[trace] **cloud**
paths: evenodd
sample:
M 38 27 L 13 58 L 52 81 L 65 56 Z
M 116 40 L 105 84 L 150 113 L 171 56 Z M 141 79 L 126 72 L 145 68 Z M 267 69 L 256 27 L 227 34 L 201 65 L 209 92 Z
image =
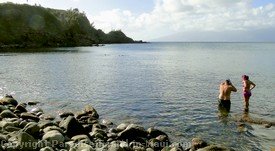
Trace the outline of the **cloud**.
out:
M 275 27 L 275 6 L 271 3 L 264 6 L 254 7 L 252 6 L 253 0 L 221 0 L 217 1 L 209 0 L 157 0 L 154 8 L 151 12 L 135 15 L 129 11 L 116 9 L 102 12 L 98 15 L 90 18 L 94 22 L 96 27 L 104 29 L 107 32 L 114 29 L 122 29 L 127 35 L 136 39 L 150 39 L 167 35 L 173 33 L 195 31 L 199 32 L 208 31 L 218 32 L 235 31 L 252 31 L 258 29 L 270 29 Z

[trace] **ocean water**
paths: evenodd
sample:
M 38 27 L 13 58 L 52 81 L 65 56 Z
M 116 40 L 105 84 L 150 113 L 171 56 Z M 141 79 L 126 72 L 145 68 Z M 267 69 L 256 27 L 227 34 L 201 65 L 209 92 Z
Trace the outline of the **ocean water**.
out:
M 109 119 L 116 124 L 124 122 L 141 124 L 146 128 L 153 126 L 167 132 L 172 141 L 183 143 L 190 142 L 193 137 L 200 137 L 211 143 L 221 144 L 239 150 L 269 150 L 275 146 L 275 127 L 266 128 L 262 125 L 246 123 L 244 128 L 240 129 L 236 120 L 243 116 L 242 87 L 241 75 L 245 74 L 249 75 L 251 80 L 257 85 L 253 92 L 250 102 L 249 117 L 275 122 L 275 87 L 275 43 L 147 43 L 145 44 L 117 44 L 100 47 L 88 47 L 41 49 L 32 51 L 0 53 L 0 95 L 11 94 L 20 102 L 35 101 L 40 101 L 39 106 L 47 113 L 55 115 L 62 111 L 77 111 L 82 109 L 86 104 L 90 104 L 96 108 L 102 119 Z M 220 113 L 217 108 L 218 104 L 217 100 L 219 84 L 229 77 L 239 91 L 232 94 L 231 103 L 231 111 L 228 117 L 221 117 Z

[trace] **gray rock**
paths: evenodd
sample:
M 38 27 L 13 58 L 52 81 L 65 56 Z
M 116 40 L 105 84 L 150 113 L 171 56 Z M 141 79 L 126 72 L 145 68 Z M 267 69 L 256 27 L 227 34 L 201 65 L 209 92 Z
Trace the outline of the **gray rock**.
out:
M 108 125 L 106 126 L 110 125 L 114 125 L 113 124 L 110 120 L 104 119 L 103 118 L 102 123 L 104 125 Z
M 7 108 L 5 106 L 1 105 L 0 106 L 0 113 L 5 110 L 7 110 Z
M 37 101 L 29 101 L 27 104 L 31 106 L 34 105 L 36 105 L 41 102 Z
M 38 117 L 41 119 L 48 120 L 52 121 L 56 118 L 52 115 L 43 114 Z
M 149 127 L 147 131 L 148 133 L 150 138 L 155 138 L 159 136 L 159 135 L 163 135 L 168 136 L 167 134 L 160 130 L 156 129 L 152 127 L 150 129 Z
M 33 122 L 31 122 L 27 124 L 23 129 L 23 131 L 35 137 L 36 138 L 38 138 L 40 134 L 40 128 L 37 123 Z
M 14 113 L 9 110 L 5 110 L 1 112 L 0 117 L 5 118 L 18 118 Z
M 43 120 L 39 122 L 38 125 L 40 128 L 41 129 L 43 129 L 49 126 L 57 126 L 58 127 L 59 126 L 56 122 L 52 121 L 47 121 Z
M 193 138 L 191 144 L 191 149 L 194 150 L 195 150 L 206 147 L 207 145 L 207 143 L 200 138 Z
M 60 132 L 56 130 L 53 130 L 48 132 L 43 135 L 42 139 L 47 141 L 51 143 L 52 145 L 56 145 L 64 143 L 65 138 L 64 137 Z
M 17 106 L 18 104 L 18 103 L 11 95 L 7 95 L 1 99 L 0 100 L 0 104 L 1 104 L 5 105 L 10 104 L 14 106 Z
M 39 150 L 42 151 L 53 151 L 55 150 L 51 147 L 47 147 L 49 146 L 45 147 Z
M 148 133 L 147 132 L 144 128 L 135 124 L 131 124 L 127 126 L 127 128 L 118 134 L 118 139 L 122 140 L 126 140 L 130 141 L 134 140 L 139 137 L 144 138 L 146 138 Z
M 48 131 L 56 130 L 60 132 L 60 133 L 64 133 L 64 131 L 60 128 L 56 126 L 49 126 L 43 129 L 44 134 L 45 133 L 50 132 Z
M 129 124 L 123 123 L 121 123 L 121 124 L 116 127 L 118 128 L 116 128 L 118 132 L 120 132 L 126 129 L 128 125 Z
M 83 134 L 88 135 L 84 128 L 74 117 L 70 116 L 66 117 L 68 118 L 62 120 L 59 125 L 59 127 L 65 129 L 65 132 L 67 136 L 71 138 L 72 137 L 76 135 L 80 135 Z
M 71 138 L 71 140 L 75 142 L 80 142 L 80 140 L 83 144 L 85 141 L 86 144 L 90 144 L 91 142 L 90 138 L 86 135 L 77 135 Z
M 215 145 L 211 145 L 203 148 L 201 148 L 196 151 L 231 151 L 231 149 L 229 149 L 223 146 Z
M 92 146 L 89 145 L 84 143 L 79 143 L 77 144 L 71 148 L 70 149 L 69 151 L 95 151 L 94 147 L 93 149 Z
M 44 113 L 42 109 L 37 107 L 33 108 L 32 108 L 30 112 L 35 114 L 39 112 L 40 112 Z
M 32 137 L 32 136 L 25 132 L 20 132 L 18 136 L 17 137 L 17 143 L 16 148 L 21 150 L 23 151 L 27 151 L 36 150 L 37 148 L 37 140 Z
M 38 116 L 37 118 L 37 116 L 30 113 L 24 112 L 26 113 L 21 113 L 20 117 L 23 119 L 28 120 L 29 119 L 33 120 L 37 122 L 40 120 Z
M 111 142 L 109 146 L 108 144 L 108 151 L 125 151 L 122 147 L 121 149 L 119 142 Z
M 120 147 L 125 150 L 130 150 L 130 147 L 128 143 L 124 141 L 121 141 L 120 143 Z
M 99 116 L 96 110 L 90 105 L 87 105 L 84 107 L 84 111 L 92 116 L 92 117 L 99 118 Z
M 20 113 L 24 112 L 28 112 L 27 111 L 25 104 L 18 104 L 15 108 L 16 111 L 17 109 Z
M 20 128 L 12 126 L 9 126 L 5 127 L 5 130 L 8 132 L 12 132 L 22 130 Z
M 75 115 L 71 112 L 63 112 L 59 114 L 60 118 L 65 118 L 69 116 L 73 116 Z

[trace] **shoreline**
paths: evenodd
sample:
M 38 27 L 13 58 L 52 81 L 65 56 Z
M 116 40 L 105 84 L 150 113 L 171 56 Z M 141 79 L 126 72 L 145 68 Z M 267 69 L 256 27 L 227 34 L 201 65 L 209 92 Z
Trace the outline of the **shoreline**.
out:
M 48 116 L 41 108 L 37 107 L 37 102 L 18 103 L 11 95 L 7 95 L 0 100 L 0 137 L 1 143 L 0 150 L 14 150 L 18 149 L 23 150 L 64 150 L 99 150 L 126 151 L 130 150 L 149 151 L 193 151 L 197 150 L 201 151 L 205 151 L 213 149 L 233 150 L 220 145 L 209 144 L 200 138 L 194 138 L 188 142 L 171 142 L 168 135 L 164 132 L 158 129 L 151 127 L 146 130 L 145 128 L 139 125 L 131 123 L 127 124 L 123 123 L 117 125 L 110 121 L 105 119 L 100 120 L 98 113 L 91 105 L 86 105 L 83 110 L 76 113 L 68 112 L 59 113 L 59 119 L 52 116 Z M 28 112 L 27 107 L 31 108 Z

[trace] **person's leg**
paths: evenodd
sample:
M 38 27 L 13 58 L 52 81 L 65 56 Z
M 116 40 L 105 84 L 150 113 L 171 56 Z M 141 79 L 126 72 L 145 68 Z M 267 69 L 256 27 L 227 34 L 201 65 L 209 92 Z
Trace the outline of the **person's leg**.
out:
M 249 109 L 249 98 L 251 97 L 247 96 L 244 96 L 244 105 L 245 111 L 248 111 Z

